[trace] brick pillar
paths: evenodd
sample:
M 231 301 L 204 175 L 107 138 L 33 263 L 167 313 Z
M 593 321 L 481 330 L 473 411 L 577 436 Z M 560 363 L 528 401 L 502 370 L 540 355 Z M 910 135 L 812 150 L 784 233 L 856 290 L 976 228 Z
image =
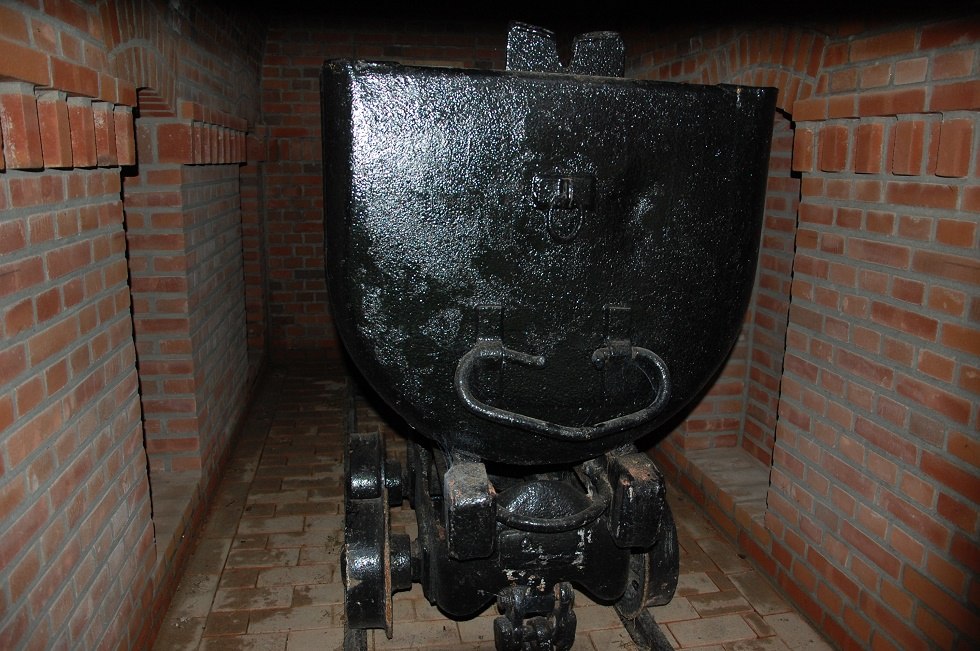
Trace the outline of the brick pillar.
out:
M 244 276 L 243 271 L 239 163 L 245 158 L 244 133 L 237 129 L 203 121 L 157 114 L 149 109 L 150 116 L 137 119 L 137 135 L 141 159 L 138 173 L 125 179 L 130 270 L 147 448 L 151 472 L 210 471 L 220 460 L 244 406 L 243 398 L 249 374 L 246 353 Z

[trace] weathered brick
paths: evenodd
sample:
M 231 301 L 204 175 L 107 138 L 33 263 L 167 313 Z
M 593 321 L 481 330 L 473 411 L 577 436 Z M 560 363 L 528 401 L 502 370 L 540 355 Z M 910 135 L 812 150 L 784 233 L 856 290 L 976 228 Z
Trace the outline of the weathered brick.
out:
M 809 121 L 822 120 L 827 117 L 827 102 L 826 98 L 811 98 L 796 101 L 793 106 L 793 111 L 794 119 L 801 122 Z
M 893 130 L 893 151 L 891 165 L 891 171 L 898 175 L 920 175 L 924 161 L 924 142 L 926 130 L 926 123 L 921 120 L 903 120 L 898 122 Z
M 13 41 L 17 41 L 24 43 L 28 43 L 28 29 L 26 16 L 11 7 L 0 6 L 0 36 Z
M 843 125 L 829 125 L 821 128 L 818 135 L 818 160 L 819 168 L 823 171 L 835 172 L 844 170 L 847 165 L 847 161 L 849 141 L 849 129 Z
M 84 65 L 65 61 L 59 58 L 51 58 L 51 69 L 52 85 L 57 89 L 89 97 L 100 97 L 99 76 L 97 71 Z
M 961 602 L 949 596 L 948 592 L 936 585 L 933 581 L 910 567 L 903 576 L 903 586 L 918 597 L 935 611 L 943 614 L 945 619 L 950 622 L 960 630 L 967 631 L 980 629 L 980 617 Z
M 980 261 L 974 258 L 963 256 L 958 256 L 921 249 L 913 252 L 911 268 L 915 271 L 958 282 L 980 285 Z
M 924 49 L 936 49 L 975 43 L 980 37 L 980 28 L 975 20 L 968 18 L 960 18 L 931 24 L 923 26 L 920 39 L 920 47 Z
M 845 541 L 849 542 L 856 549 L 887 574 L 893 578 L 898 576 L 901 565 L 898 559 L 886 550 L 881 543 L 873 539 L 853 526 L 850 522 L 844 521 L 841 525 L 841 534 Z
M 977 223 L 963 220 L 941 219 L 937 221 L 936 236 L 936 240 L 941 243 L 946 245 L 970 248 L 974 246 L 977 233 Z
M 883 153 L 884 125 L 878 123 L 864 123 L 856 126 L 853 159 L 854 171 L 860 173 L 876 173 L 880 172 Z
M 941 339 L 942 343 L 948 347 L 975 355 L 980 355 L 980 330 L 961 326 L 951 323 L 944 323 Z
M 933 86 L 929 105 L 929 111 L 973 110 L 980 108 L 980 81 L 967 81 Z
M 71 139 L 66 95 L 60 92 L 50 91 L 38 95 L 37 104 L 39 125 L 41 132 L 41 142 L 44 165 L 48 167 L 63 168 L 72 168 L 72 160 Z
M 852 62 L 863 61 L 888 57 L 913 51 L 916 39 L 916 30 L 912 29 L 889 31 L 883 34 L 861 38 L 851 42 L 849 57 Z
M 37 105 L 31 84 L 11 82 L 0 82 L 0 130 L 3 140 L 3 153 L 6 169 L 39 169 L 43 167 L 43 159 Z
M 886 187 L 886 199 L 891 203 L 915 207 L 937 208 L 950 210 L 955 209 L 958 195 L 956 187 L 951 185 L 910 182 L 889 182 Z
M 45 53 L 27 45 L 4 40 L 4 56 L 0 58 L 0 78 L 18 80 L 44 86 L 49 86 L 51 82 L 49 71 L 49 58 Z M 0 26 L 6 22 L 4 16 L 0 16 Z M 16 31 L 17 27 L 13 25 L 12 30 Z
M 902 85 L 915 83 L 919 83 L 925 81 L 929 67 L 930 60 L 926 57 L 917 57 L 898 61 L 894 65 L 894 73 L 893 80 L 896 85 Z
M 896 389 L 899 394 L 907 397 L 922 405 L 934 410 L 940 414 L 962 424 L 968 422 L 970 415 L 971 405 L 968 401 L 937 387 L 907 376 L 899 376 L 896 385 Z
M 937 80 L 951 79 L 968 76 L 972 73 L 976 52 L 972 49 L 961 50 L 941 53 L 937 53 L 932 60 L 932 79 Z
M 159 162 L 180 163 L 194 163 L 193 148 L 193 138 L 190 123 L 183 123 L 175 122 L 159 124 L 156 131 L 157 153 Z
M 936 168 L 937 176 L 959 178 L 968 176 L 971 156 L 974 128 L 973 120 L 964 119 L 952 119 L 942 121 L 939 138 L 938 157 Z
M 863 117 L 878 116 L 895 116 L 899 115 L 924 112 L 926 105 L 926 94 L 923 88 L 869 92 L 861 94 L 858 98 L 858 114 Z
M 69 97 L 67 101 L 72 148 L 73 162 L 76 167 L 95 167 L 97 163 L 96 135 L 92 102 L 89 98 L 75 97 Z
M 96 147 L 96 161 L 98 166 L 114 166 L 118 164 L 118 157 L 116 149 L 115 120 L 113 109 L 113 105 L 107 102 L 94 102 L 92 108 Z

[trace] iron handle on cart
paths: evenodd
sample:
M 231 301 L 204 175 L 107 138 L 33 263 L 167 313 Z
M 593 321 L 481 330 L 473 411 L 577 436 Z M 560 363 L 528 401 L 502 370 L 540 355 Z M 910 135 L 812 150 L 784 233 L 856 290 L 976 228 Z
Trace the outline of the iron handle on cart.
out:
M 469 380 L 473 370 L 480 362 L 487 360 L 511 361 L 522 365 L 541 368 L 547 363 L 544 357 L 524 353 L 505 347 L 499 338 L 479 340 L 460 360 L 455 371 L 454 382 L 457 395 L 468 409 L 477 415 L 493 422 L 522 429 L 554 439 L 565 441 L 592 441 L 645 423 L 658 415 L 670 397 L 671 389 L 669 372 L 665 362 L 654 352 L 640 346 L 629 346 L 628 359 L 642 371 L 655 390 L 655 397 L 649 405 L 637 411 L 589 426 L 577 427 L 558 424 L 491 406 L 477 398 L 471 388 Z M 598 368 L 602 368 L 606 361 L 619 353 L 611 346 L 604 346 L 593 351 L 592 362 Z

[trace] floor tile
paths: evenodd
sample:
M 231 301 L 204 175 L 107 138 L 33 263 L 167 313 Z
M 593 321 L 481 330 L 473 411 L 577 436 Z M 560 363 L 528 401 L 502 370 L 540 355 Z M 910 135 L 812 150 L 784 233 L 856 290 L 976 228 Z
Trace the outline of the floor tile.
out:
M 748 562 L 738 554 L 733 546 L 719 537 L 710 537 L 698 539 L 698 544 L 719 568 L 723 572 L 727 574 L 742 572 L 752 568 Z
M 593 606 L 582 608 L 575 607 L 574 611 L 578 622 L 578 627 L 582 630 L 599 630 L 609 628 L 613 628 L 618 629 L 622 628 L 622 624 L 618 616 L 613 608 L 600 606 Z
M 493 625 L 494 618 L 497 614 L 495 610 L 486 615 L 463 621 L 458 622 L 457 625 L 461 639 L 464 643 L 483 642 L 493 642 L 494 638 Z
M 268 536 L 268 546 L 271 548 L 284 548 L 317 547 L 332 543 L 336 544 L 338 540 L 336 535 L 314 530 L 315 531 L 301 532 L 273 533 Z
M 656 622 L 663 624 L 669 622 L 697 619 L 701 615 L 694 609 L 687 597 L 675 596 L 668 604 L 661 606 L 654 607 L 650 609 Z
M 760 615 L 768 615 L 786 611 L 790 609 L 786 601 L 773 589 L 762 575 L 754 571 L 729 575 L 729 579 L 735 584 L 738 589 Z
M 639 651 L 639 647 L 632 640 L 625 630 L 621 629 L 606 629 L 602 630 L 589 632 L 588 636 L 594 647 L 598 651 L 606 650 L 627 651 Z
M 288 585 L 292 586 L 299 585 L 332 583 L 337 568 L 333 565 L 303 565 L 292 567 L 281 567 L 264 570 L 260 570 L 257 581 L 258 586 Z
M 332 606 L 326 605 L 318 605 L 314 606 L 302 606 L 269 611 L 258 611 L 250 616 L 248 633 L 284 632 L 317 628 L 327 628 L 332 626 L 334 612 Z
M 212 600 L 219 581 L 219 575 L 184 574 L 175 593 L 168 611 L 168 617 L 175 619 L 199 617 L 204 618 L 209 612 Z
M 229 637 L 212 637 L 203 639 L 199 651 L 283 651 L 286 647 L 287 635 L 282 633 L 273 633 L 275 634 L 248 635 Z
M 778 637 L 767 637 L 762 639 L 746 640 L 733 643 L 729 646 L 730 651 L 790 651 L 789 647 Z
M 304 520 L 303 516 L 283 516 L 281 517 L 272 517 L 256 519 L 244 519 L 240 521 L 238 528 L 238 534 L 272 533 L 303 532 Z
M 804 620 L 802 616 L 794 612 L 787 612 L 764 617 L 765 622 L 771 626 L 782 640 L 794 651 L 831 651 L 832 647 Z
M 739 613 L 752 611 L 752 607 L 739 592 L 733 590 L 688 596 L 688 600 L 701 617 L 710 617 L 718 615 Z
M 718 588 L 706 573 L 702 572 L 686 572 L 683 563 L 682 565 L 675 594 L 682 596 L 686 596 L 718 592 Z
M 298 565 L 299 549 L 237 549 L 229 552 L 226 567 L 231 568 L 265 568 Z
M 396 633 L 391 640 L 387 639 L 383 631 L 374 631 L 374 637 L 375 648 L 379 650 L 386 649 L 427 649 L 441 645 L 461 645 L 461 640 L 456 623 L 450 620 L 445 620 L 438 622 L 400 622 L 397 627 Z
M 293 593 L 292 602 L 294 606 L 312 605 L 335 604 L 343 607 L 344 599 L 344 588 L 342 583 L 338 580 L 333 583 L 318 585 L 302 585 L 292 586 Z
M 755 638 L 755 634 L 745 621 L 739 615 L 727 615 L 723 616 L 676 622 L 666 625 L 682 647 L 694 647 Z
M 226 567 L 220 578 L 218 588 L 255 587 L 258 574 L 258 569 L 250 568 L 230 568 Z
M 265 609 L 287 608 L 292 605 L 293 590 L 291 586 L 265 586 L 257 587 L 220 589 L 216 592 L 211 612 L 230 611 L 259 610 Z
M 343 648 L 344 628 L 327 628 L 302 631 L 289 632 L 285 651 L 332 651 Z
M 213 612 L 208 615 L 203 634 L 205 636 L 242 635 L 246 634 L 248 622 L 248 613 L 235 611 L 227 612 Z
M 157 637 L 154 648 L 163 651 L 193 651 L 197 649 L 204 631 L 205 623 L 205 617 L 198 617 L 194 618 L 181 616 L 175 617 L 169 616 L 161 624 Z
M 342 536 L 339 538 L 332 538 L 328 537 L 322 546 L 315 547 L 311 546 L 295 548 L 299 555 L 298 565 L 325 564 L 338 564 L 340 559 L 340 552 L 342 544 Z

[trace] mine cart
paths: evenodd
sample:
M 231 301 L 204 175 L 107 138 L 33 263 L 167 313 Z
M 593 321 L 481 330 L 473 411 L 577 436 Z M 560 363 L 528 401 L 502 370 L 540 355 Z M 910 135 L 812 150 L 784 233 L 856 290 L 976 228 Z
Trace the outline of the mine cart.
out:
M 647 607 L 670 601 L 678 578 L 678 547 L 662 474 L 635 440 L 668 426 L 711 380 L 738 337 L 756 271 L 776 90 L 730 85 L 705 86 L 625 79 L 623 41 L 613 32 L 577 36 L 570 64 L 562 65 L 550 31 L 515 23 L 509 32 L 506 71 L 413 67 L 381 62 L 328 61 L 322 71 L 326 259 L 333 318 L 350 359 L 365 381 L 415 435 L 405 468 L 387 459 L 380 434 L 351 431 L 347 437 L 344 569 L 348 650 L 362 648 L 368 628 L 392 630 L 392 593 L 420 583 L 428 600 L 454 619 L 472 617 L 496 602 L 494 633 L 497 649 L 569 649 L 575 636 L 575 590 L 613 608 L 642 648 L 670 649 Z M 388 508 L 409 500 L 418 517 L 418 538 L 391 533 Z

